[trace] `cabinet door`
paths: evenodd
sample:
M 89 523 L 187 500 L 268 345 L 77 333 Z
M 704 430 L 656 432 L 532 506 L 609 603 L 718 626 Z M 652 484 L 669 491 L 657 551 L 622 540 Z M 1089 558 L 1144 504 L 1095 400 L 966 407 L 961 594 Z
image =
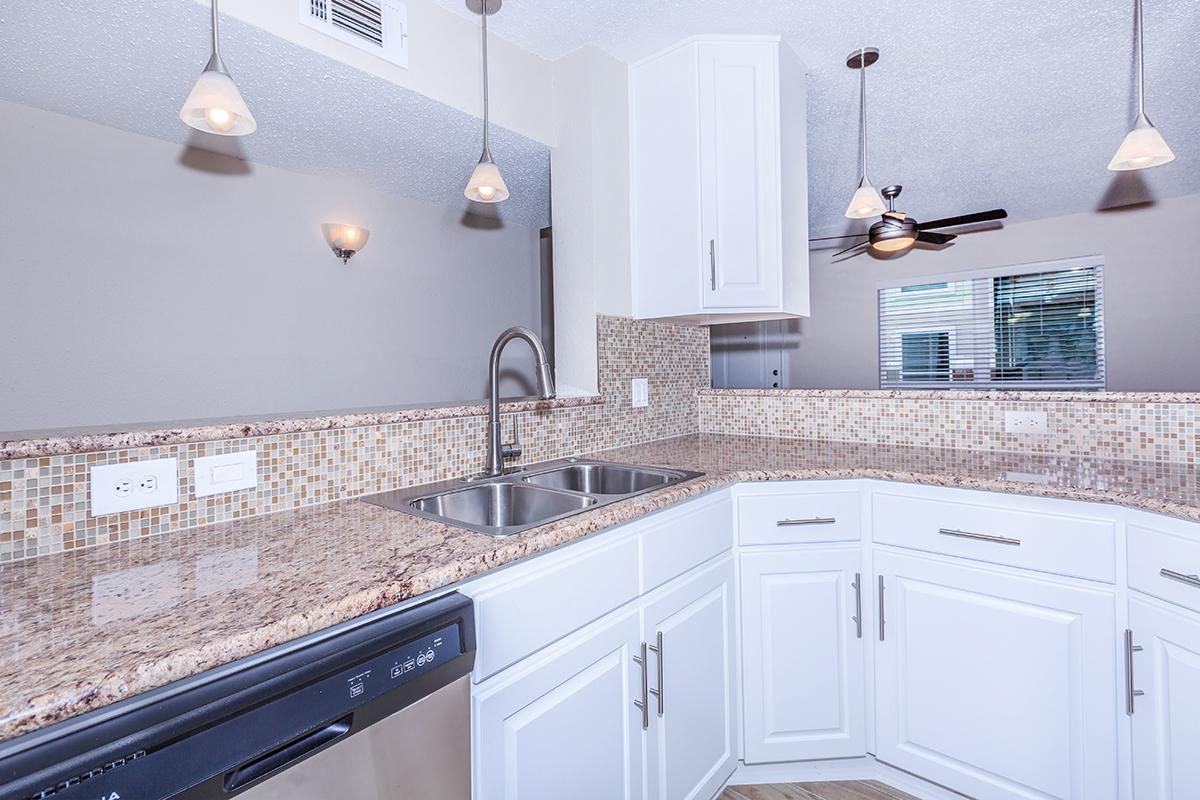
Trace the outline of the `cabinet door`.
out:
M 642 637 L 637 609 L 620 614 L 583 636 L 567 639 L 477 687 L 474 699 L 475 753 L 475 800 L 559 800 L 566 797 L 593 800 L 641 800 L 642 774 L 641 716 L 633 702 L 641 697 L 640 669 L 634 661 Z
M 870 630 L 860 630 L 854 618 L 857 612 L 855 577 L 860 568 L 860 550 L 853 548 L 744 552 L 741 557 L 743 712 L 745 730 L 744 757 L 747 764 L 860 756 L 866 753 L 864 641 Z
M 1134 644 L 1143 649 L 1133 653 L 1133 686 L 1145 694 L 1134 698 L 1133 731 L 1133 773 L 1135 800 L 1182 800 L 1196 797 L 1200 789 L 1200 616 L 1134 597 L 1130 602 L 1130 623 Z
M 647 741 L 648 796 L 657 800 L 708 800 L 716 795 L 736 766 L 735 673 L 733 650 L 733 561 L 728 555 L 709 566 L 698 568 L 680 583 L 649 599 L 644 611 L 644 636 L 648 646 L 648 680 L 651 689 Z
M 776 307 L 780 304 L 781 276 L 778 52 L 776 43 L 729 42 L 701 44 L 698 54 L 699 82 L 701 205 L 703 303 L 705 308 L 737 308 Z
M 884 582 L 882 641 L 876 641 L 876 722 L 878 759 L 980 800 L 1003 798 L 1114 798 L 1117 793 L 1117 648 L 1114 593 L 1032 576 L 888 552 L 876 552 L 875 565 Z

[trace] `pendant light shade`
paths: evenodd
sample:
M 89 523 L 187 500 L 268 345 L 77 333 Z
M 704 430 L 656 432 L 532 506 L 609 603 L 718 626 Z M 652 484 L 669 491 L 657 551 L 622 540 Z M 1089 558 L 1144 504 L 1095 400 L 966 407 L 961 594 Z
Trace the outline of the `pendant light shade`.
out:
M 1117 171 L 1138 170 L 1161 165 L 1172 161 L 1175 156 L 1160 133 L 1153 125 L 1145 114 L 1144 87 L 1142 8 L 1141 0 L 1135 0 L 1136 28 L 1136 56 L 1138 87 L 1138 114 L 1133 128 L 1126 136 L 1108 166 L 1108 170 Z
M 860 70 L 860 117 L 862 169 L 860 182 L 845 212 L 845 217 L 853 219 L 863 219 L 881 215 L 887 210 L 882 197 L 867 177 L 867 130 L 866 107 L 866 69 L 878 60 L 879 54 L 876 48 L 861 48 L 847 57 L 847 67 Z
M 502 0 L 467 0 L 468 8 L 482 17 L 483 108 L 483 147 L 479 161 L 475 167 L 464 190 L 464 195 L 472 201 L 482 203 L 498 203 L 507 199 L 510 195 L 499 169 L 492 158 L 489 145 L 489 105 L 488 82 L 487 31 L 487 17 L 499 10 Z
M 206 67 L 186 99 L 180 111 L 180 119 L 192 128 L 208 133 L 227 136 L 240 136 L 255 132 L 257 125 L 245 101 L 224 65 L 219 54 L 219 37 L 217 0 L 212 0 L 212 53 Z

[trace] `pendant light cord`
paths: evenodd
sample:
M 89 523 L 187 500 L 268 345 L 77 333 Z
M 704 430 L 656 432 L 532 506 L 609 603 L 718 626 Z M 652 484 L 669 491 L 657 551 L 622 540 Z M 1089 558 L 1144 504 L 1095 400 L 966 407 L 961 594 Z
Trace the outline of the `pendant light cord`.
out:
M 482 18 L 482 46 L 483 68 L 483 108 L 484 116 L 483 147 L 484 153 L 490 160 L 489 137 L 489 102 L 488 79 L 488 60 L 487 45 L 488 41 L 487 34 L 488 0 L 482 0 L 481 14 Z
M 867 132 L 866 109 L 866 73 L 867 65 L 865 61 L 865 46 L 860 51 L 860 115 L 862 150 L 862 179 L 867 179 Z
M 1144 115 L 1144 67 L 1142 5 L 1141 0 L 1135 0 L 1137 46 L 1136 55 L 1138 82 L 1138 110 L 1139 116 Z
M 219 57 L 219 23 L 218 4 L 217 0 L 212 0 L 211 6 L 212 20 L 212 54 Z

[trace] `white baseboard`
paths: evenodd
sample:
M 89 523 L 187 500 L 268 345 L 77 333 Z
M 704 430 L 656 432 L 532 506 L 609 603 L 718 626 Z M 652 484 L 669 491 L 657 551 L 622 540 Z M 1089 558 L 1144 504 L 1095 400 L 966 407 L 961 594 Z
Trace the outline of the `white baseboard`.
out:
M 747 765 L 740 762 L 726 785 L 740 785 L 859 780 L 877 780 L 923 800 L 962 800 L 965 796 L 932 783 L 883 763 L 869 756 L 855 758 L 759 765 Z

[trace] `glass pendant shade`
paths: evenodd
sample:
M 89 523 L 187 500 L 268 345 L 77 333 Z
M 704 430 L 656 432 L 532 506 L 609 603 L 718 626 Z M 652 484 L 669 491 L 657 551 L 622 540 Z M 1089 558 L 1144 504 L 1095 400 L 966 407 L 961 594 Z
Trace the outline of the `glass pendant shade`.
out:
M 1126 136 L 1108 166 L 1108 170 L 1119 171 L 1138 170 L 1161 165 L 1170 162 L 1176 157 L 1161 135 L 1144 114 L 1139 114 L 1134 127 Z
M 882 197 L 878 191 L 864 175 L 845 212 L 845 217 L 853 219 L 863 219 L 881 215 L 887 210 Z
M 254 118 L 232 78 L 226 72 L 209 68 L 202 73 L 182 107 L 180 113 L 181 120 L 191 127 L 204 132 L 227 136 L 242 136 L 254 132 L 257 126 Z
M 345 262 L 356 253 L 362 250 L 367 242 L 370 233 L 368 229 L 353 225 L 341 223 L 324 223 L 321 227 L 326 241 L 337 257 L 341 258 Z
M 499 203 L 509 198 L 509 191 L 495 163 L 491 160 L 490 155 L 485 153 L 473 171 L 464 192 L 465 196 L 472 201 L 483 203 Z

